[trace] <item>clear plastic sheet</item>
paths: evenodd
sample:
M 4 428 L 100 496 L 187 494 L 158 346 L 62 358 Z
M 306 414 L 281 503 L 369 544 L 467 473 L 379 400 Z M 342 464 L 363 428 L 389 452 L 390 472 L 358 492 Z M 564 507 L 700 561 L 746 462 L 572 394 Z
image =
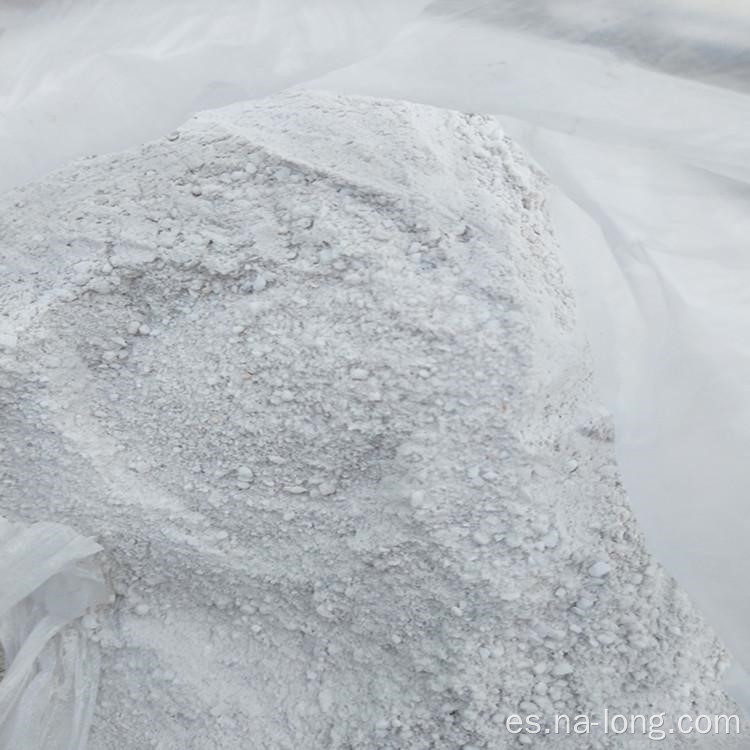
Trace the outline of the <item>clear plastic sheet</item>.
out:
M 89 559 L 101 549 L 93 540 L 79 536 L 68 527 L 53 523 L 16 524 L 0 519 L 0 636 L 5 658 L 5 671 L 0 687 L 0 747 L 42 750 L 84 750 L 93 711 L 99 673 L 98 654 L 81 628 L 73 623 L 90 609 L 108 600 L 108 592 L 98 567 Z
M 655 551 L 695 599 L 743 666 L 750 666 L 750 598 L 744 589 L 750 574 L 747 456 L 750 452 L 750 127 L 750 14 L 743 0 L 451 0 L 371 3 L 357 0 L 288 0 L 202 3 L 37 0 L 33 5 L 5 4 L 0 20 L 0 162 L 0 189 L 33 178 L 77 155 L 125 147 L 175 128 L 190 112 L 300 84 L 496 114 L 547 171 L 553 184 L 552 208 L 565 257 L 577 288 L 603 394 L 617 421 L 619 455 L 630 496 Z

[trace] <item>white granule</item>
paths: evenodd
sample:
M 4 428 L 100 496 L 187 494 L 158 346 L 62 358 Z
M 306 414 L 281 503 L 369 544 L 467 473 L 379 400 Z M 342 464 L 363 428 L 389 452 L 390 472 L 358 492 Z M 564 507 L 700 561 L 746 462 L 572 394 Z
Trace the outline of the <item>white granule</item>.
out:
M 717 685 L 725 656 L 684 596 L 646 553 L 618 479 L 609 424 L 594 406 L 587 353 L 576 332 L 574 304 L 562 275 L 544 206 L 544 180 L 489 119 L 404 103 L 308 92 L 287 94 L 199 116 L 170 137 L 129 152 L 86 160 L 0 198 L 3 319 L 0 325 L 1 473 L 0 514 L 16 519 L 62 521 L 102 542 L 118 601 L 89 625 L 102 653 L 101 686 L 89 750 L 498 750 L 523 746 L 620 749 L 622 737 L 515 737 L 503 725 L 509 714 L 643 713 L 735 713 Z M 662 747 L 688 747 L 690 738 L 674 735 Z M 652 748 L 650 740 L 636 738 L 628 747 Z

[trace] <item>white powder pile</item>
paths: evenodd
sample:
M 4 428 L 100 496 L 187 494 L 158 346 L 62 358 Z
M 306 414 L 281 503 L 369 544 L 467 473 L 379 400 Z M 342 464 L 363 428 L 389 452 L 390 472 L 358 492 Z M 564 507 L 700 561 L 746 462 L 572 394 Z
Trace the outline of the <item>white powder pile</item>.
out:
M 114 608 L 84 622 L 102 652 L 101 685 L 90 750 L 416 750 L 653 747 L 645 737 L 513 736 L 503 725 L 508 714 L 600 713 L 603 707 L 627 713 L 734 712 L 717 685 L 724 658 L 719 646 L 673 583 L 647 555 L 618 480 L 610 429 L 594 405 L 588 361 L 545 212 L 543 179 L 489 119 L 403 103 L 305 91 L 201 115 L 164 140 L 118 155 L 89 159 L 0 198 L 3 317 L 0 321 L 0 397 L 3 408 L 0 513 L 13 519 L 62 521 L 100 540 L 118 597 Z M 741 738 L 709 737 L 711 747 L 741 747 Z M 691 738 L 674 735 L 662 747 L 693 747 Z

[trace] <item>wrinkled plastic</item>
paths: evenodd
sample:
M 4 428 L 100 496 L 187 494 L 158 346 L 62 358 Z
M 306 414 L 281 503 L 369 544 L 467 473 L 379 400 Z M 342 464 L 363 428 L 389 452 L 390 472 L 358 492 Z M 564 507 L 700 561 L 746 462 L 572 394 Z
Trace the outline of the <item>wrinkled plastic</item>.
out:
M 5 658 L 5 671 L 0 687 L 0 748 L 10 750 L 84 750 L 95 704 L 99 671 L 98 652 L 77 622 L 91 608 L 108 601 L 108 591 L 99 568 L 92 558 L 101 549 L 93 540 L 80 536 L 70 528 L 55 523 L 17 524 L 0 519 L 0 636 Z

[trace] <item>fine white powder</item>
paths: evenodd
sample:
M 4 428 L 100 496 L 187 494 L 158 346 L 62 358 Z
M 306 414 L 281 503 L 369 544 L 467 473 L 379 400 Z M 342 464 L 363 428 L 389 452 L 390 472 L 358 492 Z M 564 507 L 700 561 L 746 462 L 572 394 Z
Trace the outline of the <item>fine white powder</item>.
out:
M 102 654 L 101 686 L 89 750 L 499 750 L 518 747 L 590 748 L 653 747 L 644 736 L 514 736 L 504 726 L 509 714 L 587 714 L 595 720 L 604 708 L 628 714 L 735 713 L 718 686 L 724 653 L 682 593 L 646 553 L 618 478 L 609 423 L 596 407 L 589 364 L 544 207 L 545 180 L 489 118 L 396 102 L 304 91 L 201 115 L 162 140 L 122 154 L 85 160 L 0 198 L 0 294 L 0 401 L 3 408 L 0 513 L 12 519 L 61 521 L 99 539 L 117 596 L 116 604 L 83 622 Z M 741 747 L 741 737 L 710 737 L 710 747 Z M 693 747 L 691 737 L 672 735 L 662 747 Z

